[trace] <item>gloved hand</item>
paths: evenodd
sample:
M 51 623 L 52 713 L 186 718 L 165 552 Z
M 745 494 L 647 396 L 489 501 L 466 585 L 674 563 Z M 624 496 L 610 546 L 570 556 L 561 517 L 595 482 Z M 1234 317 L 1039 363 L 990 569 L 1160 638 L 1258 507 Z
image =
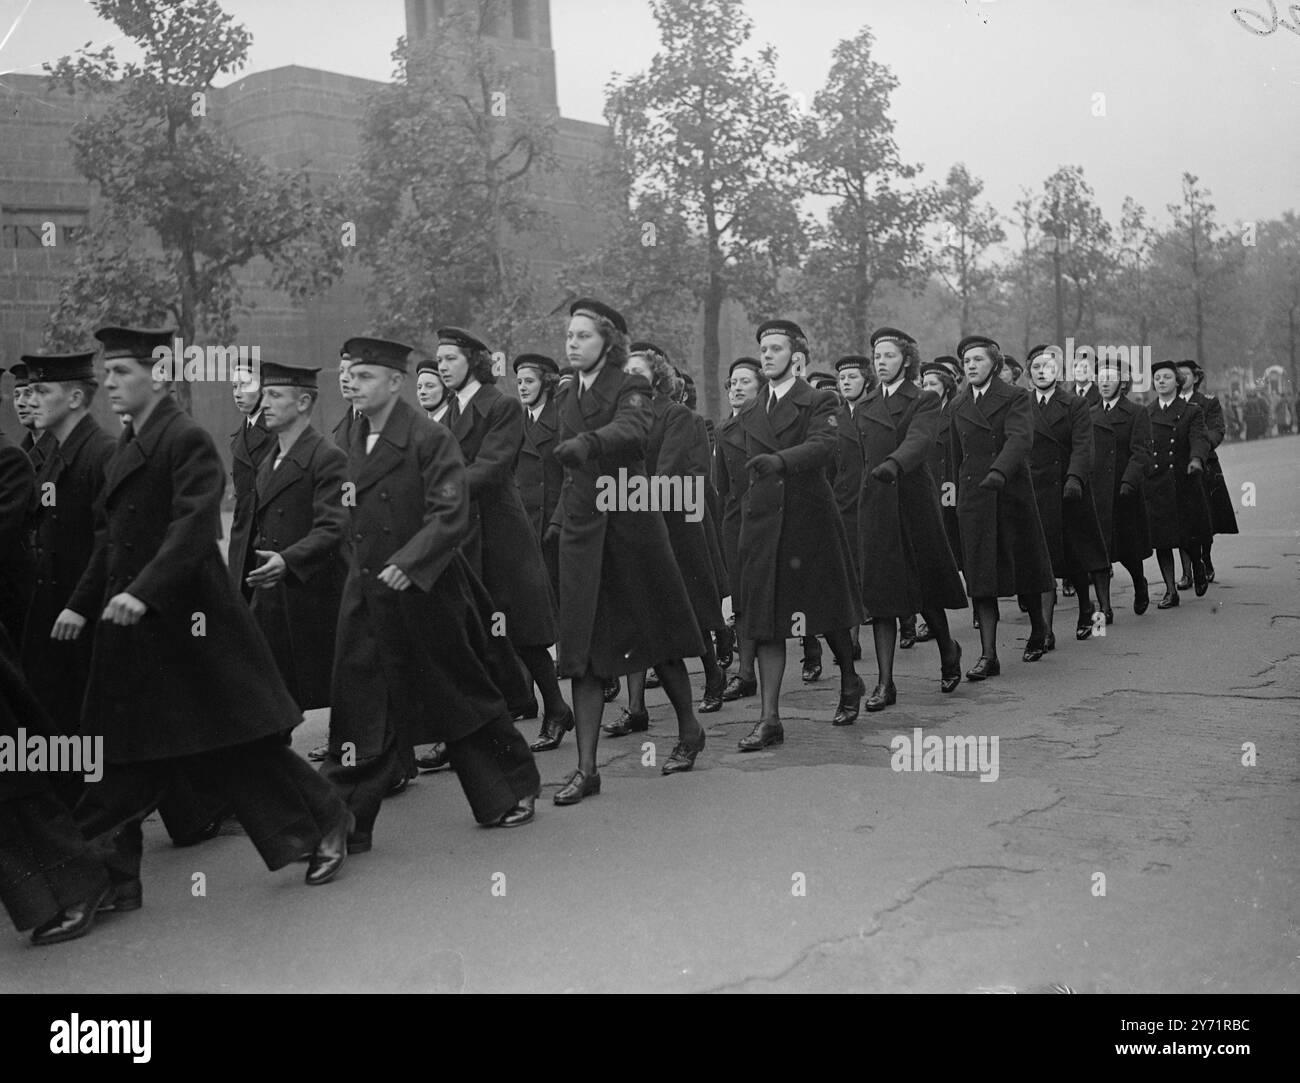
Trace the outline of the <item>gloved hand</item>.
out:
M 582 434 L 561 442 L 556 445 L 554 452 L 555 457 L 563 466 L 576 467 L 587 461 L 590 456 L 587 442 Z
M 1203 473 L 1203 464 L 1199 458 L 1192 458 L 1188 465 L 1187 471 L 1188 475 L 1198 475 Z
M 1006 483 L 1006 479 L 1002 472 L 997 470 L 991 470 L 986 477 L 980 484 L 980 488 L 991 491 L 998 492 L 1002 491 Z
M 1121 482 L 1119 492 L 1120 498 L 1131 498 L 1137 494 L 1136 488 L 1128 482 Z
M 774 473 L 784 472 L 784 462 L 777 454 L 759 454 L 750 459 L 746 464 L 746 468 L 753 471 L 756 477 L 762 478 Z
M 1072 475 L 1068 475 L 1064 484 L 1062 496 L 1064 500 L 1070 501 L 1081 500 L 1083 493 L 1082 484 L 1078 478 Z
M 892 484 L 896 481 L 900 471 L 898 465 L 894 460 L 887 458 L 870 472 L 870 476 L 876 481 L 888 484 Z

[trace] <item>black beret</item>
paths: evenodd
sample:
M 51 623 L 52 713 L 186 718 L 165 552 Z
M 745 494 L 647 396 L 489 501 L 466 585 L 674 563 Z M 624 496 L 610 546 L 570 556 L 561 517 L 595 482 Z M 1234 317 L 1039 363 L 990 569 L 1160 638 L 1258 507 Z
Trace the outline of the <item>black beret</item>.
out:
M 943 355 L 935 358 L 932 363 L 945 366 L 956 376 L 960 378 L 962 374 L 962 365 L 958 358 L 948 355 Z
M 285 386 L 309 389 L 318 388 L 317 377 L 320 369 L 285 365 L 265 361 L 261 366 L 261 383 L 262 387 L 275 386 Z
M 760 343 L 765 335 L 772 333 L 778 333 L 793 337 L 798 337 L 806 340 L 806 336 L 798 324 L 788 320 L 780 319 L 771 319 L 760 324 L 756 334 L 756 341 Z
M 628 348 L 629 353 L 638 353 L 653 352 L 667 358 L 667 352 L 654 343 L 647 340 L 640 340 L 630 344 Z
M 21 361 L 26 364 L 29 382 L 52 382 L 86 380 L 94 380 L 93 360 L 95 356 L 95 351 L 83 351 L 78 353 L 55 355 L 22 355 Z
M 976 334 L 967 336 L 960 341 L 957 348 L 957 357 L 963 358 L 966 351 L 974 347 L 990 347 L 1000 351 L 999 343 L 987 336 Z
M 1063 360 L 1063 353 L 1057 346 L 1046 344 L 1039 344 L 1031 348 L 1027 355 L 1025 364 L 1029 365 L 1036 357 L 1053 350 L 1058 363 Z M 1005 360 L 1010 361 L 1015 360 L 1007 356 Z
M 99 328 L 93 336 L 103 344 L 104 360 L 127 357 L 143 360 L 153 358 L 154 350 L 160 347 L 170 347 L 175 334 L 175 329 L 137 329 L 111 326 Z
M 1203 370 L 1195 360 L 1189 359 L 1185 359 L 1178 362 L 1178 366 L 1183 366 L 1191 368 L 1194 372 L 1199 373 L 1203 371 Z
M 375 338 L 363 337 L 355 337 L 347 340 L 342 347 L 355 363 L 377 365 L 394 369 L 403 373 L 407 372 L 408 359 L 414 348 L 402 343 Z
M 729 367 L 728 376 L 733 376 L 737 368 L 748 368 L 755 372 L 758 376 L 762 377 L 762 373 L 761 362 L 752 357 L 746 356 L 742 356 L 733 361 Z
M 469 331 L 455 327 L 443 327 L 436 330 L 439 345 L 451 345 L 466 351 L 479 350 L 485 352 L 491 352 L 488 346 L 480 339 Z
M 817 371 L 809 374 L 806 378 L 808 383 L 819 390 L 824 389 L 834 389 L 838 387 L 838 381 L 834 375 L 821 371 Z
M 1004 359 L 1004 364 L 1012 369 L 1015 378 L 1019 378 L 1024 373 L 1024 367 L 1014 358 Z
M 835 368 L 837 372 L 847 368 L 856 368 L 869 370 L 872 366 L 872 361 L 864 355 L 854 354 L 849 354 L 842 357 L 835 362 Z
M 24 363 L 20 362 L 12 366 L 9 370 L 13 378 L 15 388 L 21 388 L 29 385 L 31 381 L 29 374 L 28 366 Z
M 610 306 L 592 298 L 580 298 L 572 303 L 570 307 L 570 316 L 585 314 L 592 314 L 602 317 L 612 323 L 617 330 L 624 334 L 628 334 L 627 324 L 622 314 Z
M 1154 362 L 1151 366 L 1150 372 L 1153 376 L 1157 371 L 1167 368 L 1177 373 L 1177 368 L 1179 363 L 1171 359 L 1164 359 Z
M 873 332 L 870 339 L 870 343 L 873 348 L 882 340 L 906 343 L 916 345 L 914 338 L 906 333 L 897 329 L 888 327 L 882 327 Z
M 536 353 L 523 353 L 516 357 L 513 363 L 513 369 L 517 374 L 522 367 L 530 367 L 558 375 L 559 368 L 555 360 L 548 356 Z

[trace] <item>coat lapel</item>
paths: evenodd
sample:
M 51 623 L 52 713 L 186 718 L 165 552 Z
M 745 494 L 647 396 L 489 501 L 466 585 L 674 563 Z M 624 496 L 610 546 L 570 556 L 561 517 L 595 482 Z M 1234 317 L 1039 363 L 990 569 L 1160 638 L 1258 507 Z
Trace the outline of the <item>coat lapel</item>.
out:
M 257 482 L 258 512 L 262 510 L 290 485 L 308 473 L 312 456 L 322 437 L 310 424 L 299 436 L 278 468 L 273 468 L 278 449 L 272 449 L 265 457 L 258 473 Z
M 793 386 L 777 403 L 770 417 L 771 428 L 778 441 L 784 439 L 785 433 L 799 421 L 801 414 L 801 408 L 808 405 L 812 398 L 812 387 L 800 377 L 796 377 Z
M 878 387 L 868 394 L 858 410 L 862 415 L 863 421 L 878 424 L 895 431 L 897 427 L 894 414 L 883 391 Z
M 134 439 L 127 444 L 125 431 L 120 438 L 117 449 L 110 463 L 104 489 L 104 501 L 134 473 L 145 465 L 149 456 L 156 448 L 163 433 L 180 412 L 180 408 L 168 394 L 154 408 L 146 420 L 143 431 L 137 432 Z
M 400 465 L 405 450 L 409 444 L 411 431 L 416 419 L 414 408 L 410 406 L 403 400 L 398 400 L 372 451 L 367 455 L 363 442 L 358 439 L 354 440 L 350 460 L 350 470 L 355 481 L 358 493 L 369 487 Z
M 988 429 L 992 427 L 981 405 L 976 403 L 973 390 L 968 387 L 962 391 L 952 405 L 952 412 L 954 417 L 961 417 L 966 419 L 977 427 Z M 985 392 L 985 397 L 992 393 L 992 389 Z
M 737 418 L 741 430 L 763 447 L 771 451 L 782 450 L 771 425 L 771 418 L 766 409 L 767 400 L 766 395 L 767 389 L 763 389 L 764 393 L 760 394 L 743 408 Z

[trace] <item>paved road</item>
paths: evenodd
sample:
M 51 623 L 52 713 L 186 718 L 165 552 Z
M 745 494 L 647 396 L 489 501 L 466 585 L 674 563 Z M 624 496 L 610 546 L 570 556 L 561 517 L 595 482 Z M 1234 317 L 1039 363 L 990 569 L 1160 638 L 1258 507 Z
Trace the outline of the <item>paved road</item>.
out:
M 146 908 L 107 919 L 82 942 L 33 950 L 11 929 L 0 937 L 0 989 L 60 991 L 510 991 L 1024 991 L 1062 984 L 1079 991 L 1296 991 L 1300 806 L 1300 485 L 1300 436 L 1227 447 L 1222 456 L 1232 486 L 1255 485 L 1255 508 L 1238 508 L 1243 533 L 1217 546 L 1218 583 L 1177 610 L 1133 616 L 1128 586 L 1116 590 L 1117 622 L 1104 637 L 1077 644 L 1066 599 L 1057 620 L 1059 649 L 1032 667 L 1018 661 L 1028 625 L 1012 604 L 1001 630 L 1004 676 L 940 697 L 933 644 L 899 654 L 899 705 L 847 729 L 832 728 L 833 681 L 802 687 L 791 651 L 785 748 L 741 756 L 734 745 L 757 716 L 752 700 L 707 717 L 709 744 L 694 773 L 666 779 L 645 765 L 635 737 L 601 743 L 604 794 L 572 808 L 554 808 L 548 798 L 576 758 L 572 741 L 540 759 L 547 792 L 535 824 L 515 832 L 477 829 L 453 777 L 429 776 L 384 808 L 373 853 L 353 858 L 338 882 L 318 890 L 301 885 L 301 866 L 268 875 L 237 829 L 195 850 L 173 850 L 155 820 L 146 827 Z M 891 739 L 920 727 L 927 734 L 998 738 L 998 775 L 891 771 Z M 658 692 L 649 739 L 661 761 L 672 745 L 671 715 Z M 320 742 L 326 723 L 318 712 L 296 734 L 301 750 Z M 956 615 L 968 664 L 977 656 L 977 635 Z M 1242 766 L 1247 741 L 1257 750 L 1255 766 Z M 206 876 L 206 896 L 191 891 L 197 872 Z

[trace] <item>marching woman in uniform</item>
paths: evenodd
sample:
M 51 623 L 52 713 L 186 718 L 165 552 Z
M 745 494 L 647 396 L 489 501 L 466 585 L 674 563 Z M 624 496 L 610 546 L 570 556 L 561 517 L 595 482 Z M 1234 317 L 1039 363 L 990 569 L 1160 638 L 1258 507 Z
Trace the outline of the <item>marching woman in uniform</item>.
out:
M 851 354 L 841 357 L 836 363 L 838 388 L 842 402 L 838 415 L 837 427 L 839 440 L 832 479 L 832 488 L 850 546 L 850 552 L 855 583 L 861 588 L 860 555 L 857 542 L 859 510 L 862 487 L 863 454 L 861 433 L 854 419 L 855 413 L 863 404 L 874 383 L 871 360 L 861 355 Z M 853 654 L 855 661 L 861 657 L 860 625 L 852 627 Z
M 705 530 L 702 483 L 695 492 L 701 504 L 695 509 L 700 518 L 688 520 L 685 507 L 662 508 L 672 553 L 685 584 L 705 649 L 700 655 L 706 682 L 700 713 L 719 711 L 725 678 L 717 661 L 712 633 L 725 626 L 721 606 L 722 597 Z M 632 346 L 623 372 L 644 378 L 655 392 L 651 404 L 653 417 L 646 444 L 645 465 L 648 478 L 682 479 L 684 490 L 702 476 L 695 473 L 692 458 L 696 415 L 670 397 L 677 379 L 665 353 L 651 342 L 636 342 Z M 628 674 L 629 708 L 618 721 L 604 725 L 601 730 L 610 737 L 648 730 L 649 717 L 644 704 L 645 672 Z
M 995 376 L 1003 361 L 998 344 L 984 335 L 971 335 L 957 346 L 969 383 L 952 404 L 952 448 L 958 483 L 958 518 L 963 551 L 961 565 L 968 595 L 973 599 L 981 637 L 981 657 L 967 674 L 969 680 L 982 680 L 1001 673 L 997 651 L 998 597 L 1028 595 L 1031 632 L 1025 651 L 1026 660 L 1037 660 L 1045 649 L 1046 633 L 1040 596 L 1054 587 L 1051 563 L 1026 462 L 1033 443 L 1033 422 L 1029 391 L 1008 385 Z
M 641 378 L 623 373 L 628 347 L 627 326 L 622 314 L 597 300 L 581 299 L 572 303 L 566 338 L 566 355 L 579 376 L 559 404 L 561 438 L 554 455 L 565 468 L 565 481 L 547 536 L 557 538 L 560 580 L 560 672 L 571 679 L 578 747 L 578 766 L 554 797 L 556 805 L 570 805 L 601 791 L 596 759 L 606 681 L 656 666 L 678 720 L 678 743 L 661 770 L 665 775 L 691 769 L 706 740 L 694 713 L 690 682 L 683 659 L 705 653 L 687 589 L 672 555 L 666 523 L 659 511 L 627 510 L 633 502 L 619 499 L 623 486 L 645 481 L 644 452 L 653 417 L 650 386 Z
M 921 365 L 921 388 L 937 395 L 940 401 L 939 416 L 935 439 L 930 452 L 930 470 L 939 492 L 941 515 L 950 550 L 959 571 L 961 566 L 961 548 L 956 507 L 956 473 L 953 463 L 950 431 L 951 419 L 950 406 L 957 393 L 957 383 L 947 362 L 956 360 L 946 357 Z M 926 622 L 918 621 L 917 642 L 930 641 L 933 637 Z
M 1109 560 L 1092 494 L 1093 439 L 1090 414 L 1084 399 L 1060 386 L 1061 364 L 1058 351 L 1044 344 L 1030 350 L 1027 359 L 1030 370 L 1034 432 L 1029 468 L 1044 534 L 1048 542 L 1054 576 L 1072 584 L 1079 608 L 1075 638 L 1083 641 L 1092 635 L 1094 611 L 1090 600 L 1090 585 L 1108 574 Z M 1055 605 L 1055 589 L 1044 592 L 1041 601 L 1046 632 L 1045 650 L 1054 650 L 1053 620 Z
M 832 390 L 817 391 L 796 374 L 796 365 L 809 363 L 809 346 L 801 328 L 789 320 L 768 320 L 758 327 L 757 337 L 767 390 L 742 408 L 738 421 L 744 435 L 750 484 L 744 498 L 740 539 L 741 635 L 755 640 L 762 702 L 759 722 L 739 744 L 740 751 L 756 751 L 785 740 L 779 712 L 781 684 L 785 669 L 787 636 L 824 634 L 841 671 L 840 698 L 834 721 L 844 725 L 856 718 L 866 688 L 854 669 L 850 628 L 862 620 L 861 606 L 855 591 L 849 545 L 826 471 L 836 453 L 838 396 Z
M 863 606 L 870 613 L 880 680 L 864 705 L 868 711 L 879 711 L 896 702 L 893 668 L 898 620 L 921 612 L 940 649 L 942 692 L 952 692 L 961 680 L 961 649 L 951 636 L 945 610 L 966 608 L 966 595 L 944 530 L 938 492 L 929 464 L 939 419 L 940 399 L 931 392 L 919 390 L 913 382 L 920 362 L 915 340 L 894 328 L 880 328 L 871 337 L 878 383 L 855 412 L 854 421 L 861 435 L 863 458 L 859 526 Z
M 1217 397 L 1205 395 L 1200 389 L 1206 374 L 1195 360 L 1185 360 L 1179 363 L 1180 395 L 1183 399 L 1196 403 L 1203 411 L 1210 452 L 1205 464 L 1204 484 L 1210 509 L 1213 534 L 1238 534 L 1238 528 L 1232 498 L 1228 491 L 1222 467 L 1216 450 L 1226 437 L 1226 425 L 1223 409 Z M 1215 571 L 1211 556 L 1212 537 L 1205 539 L 1203 556 L 1207 581 L 1211 583 L 1215 582 Z M 1184 582 L 1179 583 L 1180 590 L 1191 585 L 1191 555 L 1185 550 L 1180 550 Z
M 422 356 L 417 351 L 413 351 L 416 368 L 416 396 L 421 407 L 432 421 L 443 421 L 449 406 L 449 397 L 439 371 L 437 359 Z
M 1092 484 L 1099 519 L 1110 559 L 1121 564 L 1133 579 L 1135 614 L 1142 615 L 1149 606 L 1148 585 L 1141 565 L 1151 553 L 1146 505 L 1143 495 L 1146 477 L 1152 465 L 1151 425 L 1147 410 L 1127 398 L 1128 376 L 1112 363 L 1103 363 L 1096 378 L 1101 401 L 1091 409 L 1094 445 Z M 1107 625 L 1113 623 L 1109 573 L 1096 579 L 1098 603 L 1105 613 Z
M 1146 407 L 1151 424 L 1154 464 L 1147 481 L 1146 494 L 1151 546 L 1155 549 L 1166 592 L 1157 608 L 1166 609 L 1179 605 L 1178 587 L 1174 577 L 1174 549 L 1185 548 L 1190 552 L 1196 596 L 1203 596 L 1209 586 L 1203 558 L 1203 545 L 1212 533 L 1211 515 L 1203 484 L 1204 464 L 1211 450 L 1202 411 L 1197 403 L 1179 398 L 1177 364 L 1168 358 L 1152 365 L 1152 382 L 1158 398 Z
M 513 471 L 524 440 L 525 411 L 496 387 L 491 350 L 479 339 L 459 327 L 439 328 L 437 356 L 441 378 L 449 393 L 449 407 L 444 423 L 458 440 L 465 463 L 470 502 L 471 532 L 460 547 L 505 619 L 504 633 L 515 647 L 543 698 L 543 732 L 572 729 L 573 714 L 562 695 L 550 647 L 558 638 L 553 594 L 539 544 L 523 507 Z M 511 704 L 516 717 L 536 717 L 536 700 L 529 704 Z
M 728 400 L 733 412 L 718 428 L 718 440 L 715 455 L 715 477 L 722 509 L 721 533 L 724 557 L 728 573 L 739 660 L 738 672 L 727 680 L 722 699 L 728 702 L 755 695 L 757 691 L 755 668 L 755 642 L 751 639 L 740 635 L 740 559 L 739 550 L 743 500 L 748 489 L 750 476 L 744 465 L 748 458 L 744 434 L 738 419 L 741 409 L 765 391 L 767 384 L 759 360 L 745 356 L 734 361 L 729 370 Z

